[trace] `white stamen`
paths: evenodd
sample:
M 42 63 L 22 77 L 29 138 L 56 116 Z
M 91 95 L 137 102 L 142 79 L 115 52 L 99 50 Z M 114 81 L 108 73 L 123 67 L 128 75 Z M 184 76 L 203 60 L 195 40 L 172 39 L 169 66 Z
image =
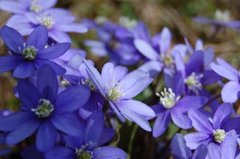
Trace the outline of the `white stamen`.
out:
M 39 106 L 38 104 L 37 108 L 32 108 L 31 111 L 35 113 L 39 118 L 45 118 L 49 117 L 54 110 L 54 107 L 49 100 L 44 99 L 40 99 L 39 102 Z
M 108 88 L 107 96 L 110 100 L 115 101 L 117 101 L 122 95 L 123 97 L 123 94 L 120 87 L 118 86 L 120 85 L 115 85 L 115 86 L 109 89 Z
M 174 92 L 173 92 L 171 88 L 164 88 L 164 90 L 159 93 L 156 93 L 156 95 L 160 97 L 160 103 L 167 109 L 169 109 L 175 106 L 175 104 L 179 101 L 180 97 L 181 96 L 176 96 Z
M 52 15 L 42 15 L 44 16 L 39 16 L 38 19 L 41 24 L 45 26 L 49 29 L 51 29 L 55 23 L 54 19 Z
M 227 10 L 223 11 L 219 10 L 216 10 L 215 15 L 215 19 L 218 20 L 222 21 L 227 22 L 231 20 L 230 16 L 230 12 Z
M 213 134 L 215 142 L 222 143 L 224 140 L 226 136 L 226 134 L 225 130 L 221 129 L 217 129 L 213 131 Z
M 42 7 L 38 2 L 38 0 L 32 0 L 30 6 L 30 10 L 37 13 L 41 11 L 42 11 L 43 8 Z
M 192 73 L 185 79 L 185 83 L 186 83 L 189 89 L 195 92 L 199 92 L 197 91 L 200 90 L 202 87 L 202 85 L 200 81 L 203 76 L 202 74 L 197 75 L 194 71 L 193 73 Z
M 131 18 L 125 16 L 121 16 L 119 19 L 119 24 L 125 27 L 130 29 L 134 27 L 135 25 L 136 27 L 137 21 L 133 19 L 129 19 Z

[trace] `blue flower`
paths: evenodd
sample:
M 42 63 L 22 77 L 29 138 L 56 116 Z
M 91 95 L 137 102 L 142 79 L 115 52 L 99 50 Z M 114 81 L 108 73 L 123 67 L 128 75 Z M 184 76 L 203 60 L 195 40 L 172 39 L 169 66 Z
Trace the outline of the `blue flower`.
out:
M 101 75 L 92 65 L 88 64 L 88 62 L 84 60 L 88 74 L 93 83 L 101 94 L 109 103 L 112 109 L 116 114 L 121 121 L 125 121 L 127 119 L 136 123 L 146 131 L 151 131 L 151 128 L 147 120 L 154 117 L 155 115 L 154 111 L 149 107 L 143 103 L 139 101 L 131 99 L 144 90 L 152 81 L 152 78 L 149 77 L 147 73 L 143 71 L 137 70 L 127 73 L 127 68 L 120 66 L 114 66 L 111 62 L 107 63 L 103 66 Z
M 7 133 L 6 142 L 7 145 L 14 145 L 22 141 L 37 131 L 36 136 L 36 145 L 39 150 L 42 151 L 48 150 L 54 146 L 58 133 L 62 133 L 70 135 L 76 135 L 81 134 L 81 125 L 78 118 L 72 113 L 77 110 L 87 102 L 89 98 L 90 93 L 89 89 L 84 86 L 75 86 L 67 88 L 58 95 L 58 83 L 56 74 L 51 67 L 46 65 L 39 69 L 37 76 L 37 85 L 36 87 L 30 82 L 26 80 L 20 80 L 17 86 L 18 91 L 21 104 L 21 111 L 12 114 L 0 120 L 0 130 Z
M 232 158 L 233 155 L 234 157 L 236 153 L 237 143 L 237 136 L 236 131 L 239 131 L 239 119 L 237 118 L 230 119 L 233 113 L 233 109 L 231 105 L 229 104 L 223 104 L 218 107 L 213 117 L 209 117 L 207 114 L 200 110 L 193 110 L 189 111 L 189 116 L 192 122 L 193 126 L 197 131 L 197 132 L 190 133 L 185 136 L 186 143 L 189 148 L 192 149 L 196 149 L 199 145 L 203 144 L 207 146 L 208 148 L 208 156 L 213 156 L 209 158 Z
M 50 60 L 57 58 L 62 55 L 69 49 L 70 45 L 69 43 L 60 43 L 53 46 L 47 46 L 48 36 L 46 28 L 42 26 L 37 27 L 28 37 L 27 41 L 15 30 L 9 27 L 5 26 L 0 29 L 0 34 L 5 43 L 10 50 L 10 55 L 6 56 L 0 57 L 0 72 L 13 71 L 13 76 L 17 78 L 27 78 L 33 76 L 36 70 L 42 66 L 46 64 L 50 65 L 56 72 L 57 74 L 61 74 L 65 73 L 65 69 Z
M 0 3 L 0 9 L 5 11 L 17 14 L 24 14 L 28 12 L 37 12 L 35 13 L 41 12 L 45 10 L 54 6 L 57 2 L 57 0 L 47 0 L 49 1 L 43 0 L 1 0 Z
M 127 155 L 124 151 L 118 148 L 110 146 L 101 146 L 104 144 L 109 141 L 113 137 L 114 133 L 111 129 L 104 129 L 104 117 L 102 112 L 100 111 L 96 111 L 87 120 L 84 134 L 73 137 L 69 136 L 65 137 L 66 147 L 61 146 L 57 146 L 57 147 L 45 153 L 45 155 L 46 159 L 53 159 L 57 158 L 66 159 L 77 159 L 75 158 L 84 159 L 126 159 Z

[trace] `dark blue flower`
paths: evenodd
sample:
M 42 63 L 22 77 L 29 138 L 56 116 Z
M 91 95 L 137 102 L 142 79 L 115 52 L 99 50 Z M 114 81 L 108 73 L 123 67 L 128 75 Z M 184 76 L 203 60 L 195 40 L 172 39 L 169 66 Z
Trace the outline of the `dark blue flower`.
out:
M 0 57 L 0 72 L 13 71 L 13 76 L 17 78 L 25 78 L 33 76 L 36 70 L 42 66 L 46 64 L 50 65 L 56 72 L 57 74 L 61 74 L 65 73 L 65 69 L 50 60 L 57 58 L 62 55 L 69 49 L 70 45 L 69 43 L 60 43 L 53 46 L 47 46 L 48 34 L 46 28 L 42 26 L 37 27 L 28 37 L 27 41 L 15 30 L 9 27 L 5 26 L 0 29 L 0 34 L 5 43 L 10 50 L 11 54 L 7 56 Z
M 57 158 L 66 159 L 77 159 L 75 158 L 84 159 L 126 159 L 127 155 L 124 151 L 118 148 L 110 146 L 101 146 L 110 140 L 114 135 L 114 133 L 112 129 L 105 129 L 104 126 L 104 117 L 102 112 L 100 111 L 95 111 L 89 118 L 86 123 L 85 130 L 84 134 L 80 134 L 74 137 L 69 136 L 65 137 L 66 147 L 61 146 L 57 146 L 57 147 L 45 153 L 45 155 L 46 159 L 53 159 Z
M 72 135 L 76 135 L 81 134 L 81 125 L 78 119 L 73 113 L 86 103 L 89 98 L 90 93 L 89 89 L 84 86 L 75 86 L 67 88 L 58 95 L 58 83 L 56 74 L 51 67 L 46 65 L 39 69 L 37 76 L 37 87 L 28 81 L 24 80 L 20 80 L 18 84 L 17 88 L 22 105 L 21 107 L 21 111 L 12 114 L 0 120 L 0 130 L 7 133 L 6 142 L 7 145 L 14 145 L 20 142 L 30 136 L 37 131 L 36 136 L 36 144 L 37 148 L 41 151 L 49 150 L 50 148 L 54 146 L 57 137 L 57 133 L 62 133 Z

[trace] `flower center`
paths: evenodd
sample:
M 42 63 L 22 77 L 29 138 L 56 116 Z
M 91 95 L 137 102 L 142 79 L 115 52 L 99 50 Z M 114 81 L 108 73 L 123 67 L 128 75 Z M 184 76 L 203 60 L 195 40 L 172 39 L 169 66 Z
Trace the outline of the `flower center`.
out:
M 37 13 L 41 11 L 43 10 L 41 9 L 43 9 L 41 5 L 39 5 L 38 0 L 32 0 L 30 6 L 30 11 L 36 12 Z
M 110 100 L 115 101 L 119 99 L 123 94 L 122 94 L 120 89 L 118 85 L 114 87 L 109 89 L 107 93 L 107 96 Z
M 174 92 L 173 92 L 171 88 L 164 88 L 164 90 L 159 93 L 156 93 L 156 95 L 160 97 L 160 102 L 166 109 L 170 109 L 171 108 L 179 101 L 180 97 L 181 96 L 176 96 Z
M 219 143 L 223 142 L 226 136 L 226 134 L 225 130 L 221 129 L 218 129 L 213 131 L 214 140 Z
M 192 74 L 188 76 L 185 80 L 185 82 L 190 90 L 195 91 L 197 91 L 201 89 L 202 87 L 202 85 L 200 81 L 203 76 L 202 74 L 197 75 L 194 71 L 193 73 L 190 73 Z
M 40 118 L 46 118 L 50 116 L 54 109 L 54 107 L 49 100 L 44 99 L 40 99 L 37 108 L 32 108 L 32 111 Z
M 121 25 L 129 29 L 133 28 L 135 25 L 136 27 L 137 21 L 133 19 L 129 19 L 131 18 L 125 16 L 121 16 L 119 19 L 119 21 L 120 25 Z
M 84 145 L 80 147 L 82 148 L 77 148 L 75 149 L 75 153 L 77 157 L 77 159 L 92 159 L 93 157 L 93 153 L 94 152 L 90 151 L 94 149 L 96 145 L 91 142 L 88 143 Z
M 173 57 L 171 55 L 165 54 L 166 55 L 162 54 L 161 56 L 161 60 L 162 59 L 164 64 L 167 66 L 168 66 L 174 63 Z
M 37 54 L 37 49 L 33 46 L 29 46 L 25 48 L 22 50 L 22 57 L 26 60 L 31 61 L 35 59 Z
M 231 17 L 230 19 L 230 12 L 227 10 L 223 11 L 219 10 L 216 10 L 215 15 L 215 19 L 218 20 L 226 22 L 230 21 Z
M 88 79 L 84 79 L 80 82 L 83 84 L 87 85 L 90 89 L 91 91 L 95 91 L 96 89 L 95 85 L 94 84 L 91 80 Z
M 45 15 L 43 16 L 42 16 L 38 18 L 40 23 L 45 26 L 49 29 L 51 29 L 53 26 L 55 22 L 53 16 L 51 15 Z

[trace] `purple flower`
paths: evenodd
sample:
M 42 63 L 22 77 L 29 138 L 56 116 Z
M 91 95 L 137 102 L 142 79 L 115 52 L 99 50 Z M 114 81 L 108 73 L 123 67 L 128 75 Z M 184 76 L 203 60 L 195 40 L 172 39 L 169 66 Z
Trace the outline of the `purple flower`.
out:
M 0 57 L 0 72 L 13 71 L 13 76 L 17 78 L 27 78 L 33 76 L 36 70 L 42 66 L 46 64 L 50 65 L 56 72 L 57 74 L 61 74 L 65 73 L 65 69 L 50 60 L 57 58 L 62 55 L 69 49 L 70 45 L 69 43 L 60 43 L 53 46 L 46 47 L 48 38 L 47 29 L 43 26 L 39 26 L 31 33 L 26 41 L 17 31 L 9 27 L 5 26 L 0 29 L 0 34 L 5 43 L 10 50 L 10 55 Z
M 23 14 L 29 12 L 35 12 L 37 13 L 45 10 L 54 6 L 57 2 L 57 0 L 23 0 L 1 0 L 0 3 L 0 9 L 5 11 L 17 14 Z
M 239 81 L 240 77 L 239 71 L 234 68 L 229 64 L 227 62 L 220 58 L 217 58 L 216 61 L 218 63 L 213 63 L 211 64 L 211 68 L 218 74 L 223 77 L 229 80 L 229 82 L 225 84 L 221 92 L 221 96 L 224 102 L 229 103 L 233 103 L 237 101 L 239 96 L 240 89 L 240 85 Z
M 91 52 L 95 54 L 100 57 L 110 56 L 109 57 L 111 62 L 116 64 L 127 65 L 132 65 L 137 63 L 141 58 L 141 56 L 134 46 L 133 41 L 136 38 L 145 38 L 145 31 L 146 29 L 144 24 L 142 23 L 135 24 L 137 25 L 132 28 L 126 28 L 122 26 L 116 24 L 109 21 L 104 22 L 103 24 L 99 24 L 89 20 L 85 20 L 85 24 L 89 27 L 94 29 L 97 31 L 98 37 L 99 40 L 86 40 L 84 44 L 90 47 Z
M 139 68 L 140 69 L 149 72 L 153 72 L 153 75 L 155 75 L 161 71 L 163 67 L 166 68 L 173 68 L 175 61 L 175 54 L 180 54 L 178 55 L 182 57 L 186 54 L 186 49 L 185 45 L 181 44 L 176 45 L 171 49 L 170 50 L 171 40 L 171 34 L 168 28 L 164 28 L 161 33 L 155 36 L 152 40 L 152 42 L 145 41 L 140 39 L 136 39 L 135 38 L 134 43 L 139 52 L 149 60 L 149 61 Z
M 151 128 L 147 120 L 155 116 L 154 111 L 149 107 L 143 103 L 132 99 L 134 97 L 144 90 L 152 81 L 146 72 L 138 70 L 133 71 L 127 74 L 127 68 L 120 66 L 115 66 L 111 63 L 107 63 L 103 66 L 102 71 L 100 76 L 99 72 L 92 66 L 85 61 L 86 68 L 90 78 L 98 90 L 102 95 L 109 103 L 112 109 L 116 114 L 121 121 L 125 121 L 127 119 L 136 123 L 141 127 L 147 131 L 151 131 Z
M 72 14 L 68 11 L 63 9 L 53 8 L 55 9 L 50 9 L 43 11 L 45 12 L 37 13 L 31 12 L 27 13 L 24 15 L 15 15 L 10 18 L 7 23 L 8 26 L 13 28 L 20 32 L 23 35 L 29 35 L 31 31 L 35 29 L 38 25 L 43 25 L 48 29 L 48 33 L 50 38 L 57 42 L 71 42 L 71 40 L 68 34 L 66 33 L 71 32 L 83 33 L 87 32 L 87 28 L 80 24 L 75 22 L 75 17 L 71 15 Z
M 20 80 L 17 86 L 18 91 L 21 103 L 21 111 L 12 114 L 0 120 L 0 130 L 7 133 L 6 142 L 7 145 L 14 145 L 22 141 L 37 131 L 36 136 L 36 145 L 39 151 L 43 151 L 48 150 L 53 147 L 56 141 L 58 133 L 62 133 L 70 135 L 77 135 L 81 134 L 81 129 L 82 125 L 77 117 L 73 112 L 77 110 L 86 103 L 89 98 L 90 93 L 89 89 L 84 86 L 75 86 L 67 88 L 58 95 L 58 83 L 56 74 L 53 69 L 49 66 L 46 65 L 39 69 L 37 76 L 37 85 L 36 87 L 30 82 L 26 80 Z
M 192 153 L 190 149 L 186 146 L 186 142 L 184 138 L 181 134 L 176 134 L 172 140 L 171 143 L 171 151 L 174 158 L 175 159 L 196 159 L 205 158 L 207 154 L 207 149 L 205 145 L 201 145 L 197 147 L 194 153 Z
M 153 135 L 154 137 L 158 137 L 163 134 L 168 127 L 171 120 L 172 118 L 173 123 L 177 125 L 179 127 L 183 129 L 188 129 L 192 127 L 192 123 L 188 116 L 188 111 L 192 109 L 197 109 L 203 106 L 207 101 L 208 100 L 204 97 L 198 96 L 186 96 L 182 98 L 181 97 L 181 93 L 178 89 L 176 85 L 173 89 L 171 88 L 166 88 L 161 92 L 156 94 L 158 95 L 160 99 L 159 104 L 155 105 L 153 109 L 154 109 L 157 117 L 153 127 Z
M 237 141 L 237 136 L 235 130 L 239 129 L 239 121 L 234 119 L 230 120 L 231 115 L 233 114 L 233 110 L 231 105 L 229 104 L 223 104 L 218 107 L 218 108 L 213 117 L 214 118 L 211 118 L 202 112 L 197 110 L 193 110 L 189 111 L 189 116 L 192 122 L 193 127 L 199 132 L 191 133 L 187 134 L 185 137 L 187 145 L 190 149 L 196 149 L 199 145 L 203 144 L 207 146 L 208 148 L 208 156 L 213 156 L 209 158 L 232 158 L 232 156 L 235 156 L 236 150 L 236 144 L 229 144 L 229 142 L 232 143 L 236 143 Z M 230 142 L 229 140 L 230 137 Z M 219 156 L 221 155 L 222 157 Z
M 61 146 L 57 146 L 57 147 L 45 153 L 45 158 L 48 159 L 53 159 L 57 158 L 66 159 L 77 159 L 75 158 L 84 159 L 126 159 L 127 155 L 124 151 L 118 148 L 110 146 L 102 146 L 103 144 L 107 142 L 112 138 L 114 134 L 112 130 L 110 129 L 104 129 L 104 117 L 102 112 L 100 111 L 95 111 L 89 118 L 86 123 L 84 134 L 73 137 L 69 136 L 65 138 L 66 143 L 66 147 Z

